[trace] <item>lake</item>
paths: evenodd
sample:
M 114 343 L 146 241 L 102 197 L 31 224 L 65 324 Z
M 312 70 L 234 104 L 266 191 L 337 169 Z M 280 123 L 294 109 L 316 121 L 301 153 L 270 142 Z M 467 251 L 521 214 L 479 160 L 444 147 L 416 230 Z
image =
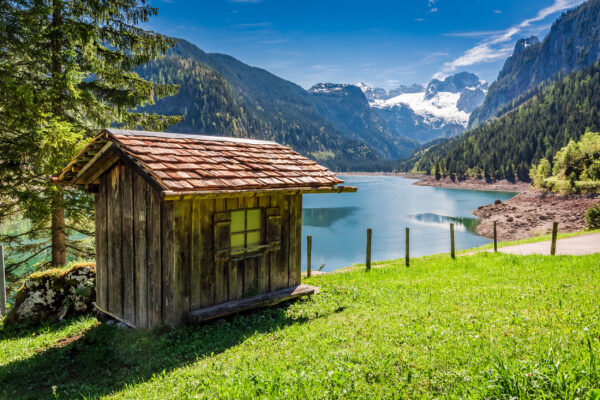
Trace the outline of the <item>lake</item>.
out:
M 312 194 L 303 196 L 303 222 L 302 269 L 306 270 L 306 235 L 312 235 L 312 269 L 316 270 L 324 263 L 323 272 L 354 264 L 365 262 L 366 228 L 373 228 L 372 245 L 372 261 L 405 258 L 405 227 L 410 228 L 410 250 L 411 258 L 450 251 L 450 222 L 455 223 L 455 238 L 457 250 L 472 248 L 490 243 L 490 239 L 477 235 L 474 230 L 479 221 L 471 212 L 480 206 L 492 203 L 497 199 L 504 201 L 513 197 L 516 193 L 478 191 L 418 186 L 412 185 L 416 180 L 393 176 L 340 176 L 346 186 L 356 186 L 359 190 L 355 193 L 331 194 Z

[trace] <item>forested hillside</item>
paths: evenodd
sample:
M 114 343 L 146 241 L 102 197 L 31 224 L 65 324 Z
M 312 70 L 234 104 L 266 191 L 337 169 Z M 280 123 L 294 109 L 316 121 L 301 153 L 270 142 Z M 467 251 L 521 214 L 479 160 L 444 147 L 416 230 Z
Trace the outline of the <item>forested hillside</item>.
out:
M 256 138 L 276 141 L 288 145 L 297 151 L 322 163 L 335 170 L 377 170 L 385 168 L 386 162 L 364 142 L 345 136 L 316 111 L 314 102 L 310 94 L 301 87 L 280 78 L 262 69 L 249 66 L 227 55 L 206 53 L 185 40 L 178 40 L 176 47 L 169 51 L 165 58 L 151 62 L 138 70 L 141 76 L 156 82 L 168 82 L 180 85 L 180 94 L 160 101 L 144 110 L 172 115 L 184 115 L 184 121 L 168 129 L 173 132 L 187 132 Z
M 536 89 L 540 84 L 591 65 L 600 59 L 600 0 L 590 0 L 563 14 L 558 20 L 554 22 L 549 33 L 541 42 L 534 36 L 527 39 L 522 39 L 517 42 L 513 55 L 508 59 L 499 74 L 497 79 L 490 87 L 483 105 L 474 111 L 470 118 L 469 127 L 473 127 L 518 105 L 511 103 L 528 91 Z
M 405 168 L 437 175 L 463 178 L 468 176 L 492 179 L 516 179 L 529 182 L 529 172 L 531 165 L 543 158 L 552 159 L 554 155 L 572 139 L 579 139 L 588 128 L 596 132 L 600 127 L 600 62 L 592 66 L 568 75 L 556 83 L 548 85 L 517 109 L 495 120 L 491 121 L 456 138 L 422 151 L 405 164 Z

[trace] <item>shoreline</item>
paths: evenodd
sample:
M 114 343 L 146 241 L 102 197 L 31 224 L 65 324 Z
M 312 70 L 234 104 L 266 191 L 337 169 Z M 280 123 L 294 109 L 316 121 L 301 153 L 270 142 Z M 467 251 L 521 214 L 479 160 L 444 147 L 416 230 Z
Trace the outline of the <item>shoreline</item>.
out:
M 495 192 L 510 192 L 518 194 L 505 202 L 498 201 L 493 204 L 483 205 L 472 211 L 473 215 L 481 220 L 475 231 L 478 235 L 493 239 L 493 226 L 496 221 L 499 241 L 511 241 L 525 239 L 551 233 L 553 221 L 559 223 L 559 232 L 566 233 L 581 231 L 586 228 L 585 214 L 588 209 L 600 201 L 600 194 L 558 194 L 534 189 L 529 183 L 521 182 L 514 183 L 504 180 L 489 183 L 481 179 L 468 179 L 461 181 L 444 178 L 439 180 L 424 174 L 375 172 L 377 173 L 354 172 L 339 174 L 351 176 L 396 176 L 418 180 L 412 185 L 456 189 Z

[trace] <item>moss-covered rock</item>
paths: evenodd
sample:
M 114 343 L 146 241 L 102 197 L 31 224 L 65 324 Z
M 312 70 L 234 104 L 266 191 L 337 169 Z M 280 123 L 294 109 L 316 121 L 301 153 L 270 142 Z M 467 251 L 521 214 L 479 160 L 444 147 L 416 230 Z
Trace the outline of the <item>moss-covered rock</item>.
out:
M 66 269 L 54 269 L 32 274 L 18 290 L 14 304 L 4 320 L 4 325 L 16 324 L 37 325 L 45 321 L 59 321 L 71 316 L 85 314 L 93 311 L 93 303 L 95 299 L 95 263 L 80 263 Z

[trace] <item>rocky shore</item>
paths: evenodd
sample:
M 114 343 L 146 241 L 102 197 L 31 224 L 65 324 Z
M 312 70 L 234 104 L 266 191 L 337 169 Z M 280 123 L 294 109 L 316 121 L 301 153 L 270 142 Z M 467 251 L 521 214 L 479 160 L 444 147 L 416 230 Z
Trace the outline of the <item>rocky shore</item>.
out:
M 488 237 L 493 237 L 493 222 L 497 222 L 498 241 L 518 240 L 551 233 L 553 222 L 559 222 L 559 232 L 574 232 L 583 230 L 586 226 L 585 215 L 587 209 L 596 204 L 599 199 L 597 195 L 558 195 L 547 192 L 524 192 L 505 202 L 483 206 L 474 211 L 473 214 L 482 220 L 476 229 L 479 234 Z

